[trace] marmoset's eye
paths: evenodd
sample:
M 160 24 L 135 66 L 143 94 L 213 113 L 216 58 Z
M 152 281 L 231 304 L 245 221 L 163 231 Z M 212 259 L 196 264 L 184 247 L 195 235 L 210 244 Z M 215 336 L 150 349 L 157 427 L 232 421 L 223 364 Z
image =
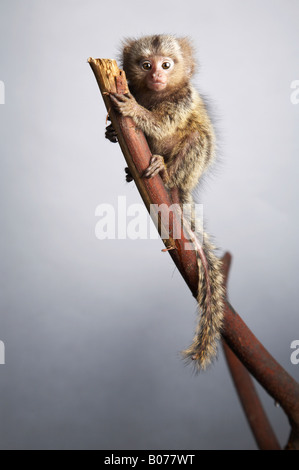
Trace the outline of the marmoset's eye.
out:
M 148 61 L 146 61 L 142 63 L 142 68 L 145 70 L 150 70 L 151 68 L 152 67 L 150 62 Z
M 171 63 L 167 61 L 166 61 L 162 63 L 162 68 L 165 69 L 169 69 L 171 67 Z

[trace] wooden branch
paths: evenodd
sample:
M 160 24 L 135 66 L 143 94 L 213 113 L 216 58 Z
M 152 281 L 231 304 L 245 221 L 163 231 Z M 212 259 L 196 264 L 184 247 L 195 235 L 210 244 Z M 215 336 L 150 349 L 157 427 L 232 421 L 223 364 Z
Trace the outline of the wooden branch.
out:
M 177 202 L 175 193 L 171 194 L 168 192 L 159 174 L 150 179 L 143 178 L 142 175 L 149 165 L 149 162 L 152 155 L 145 138 L 143 132 L 137 129 L 132 119 L 128 117 L 124 117 L 115 112 L 111 105 L 109 97 L 109 92 L 125 93 L 127 90 L 127 85 L 125 75 L 123 71 L 119 70 L 115 61 L 108 59 L 97 59 L 89 58 L 88 61 L 94 73 L 99 86 L 113 126 L 117 133 L 120 146 L 140 194 L 149 212 L 155 204 L 167 211 L 166 218 L 158 216 L 157 230 L 158 228 L 160 235 L 163 229 L 163 220 L 169 220 L 169 229 L 164 227 L 166 232 L 169 232 L 169 239 L 162 239 L 167 249 L 172 248 L 169 252 L 178 268 L 188 285 L 192 287 L 192 290 L 196 295 L 198 287 L 198 269 L 196 260 L 196 256 L 193 250 L 185 250 L 185 246 L 189 243 L 182 228 L 180 215 L 171 209 L 172 203 Z M 180 234 L 180 238 L 173 238 L 175 234 Z
M 260 450 L 280 450 L 280 446 L 258 396 L 252 379 L 249 373 L 245 367 L 225 342 L 224 338 L 222 338 L 222 344 L 227 363 L 236 389 L 245 414 L 257 444 Z M 227 293 L 228 276 L 231 263 L 231 255 L 227 252 L 222 259 L 224 277 L 225 289 Z
M 252 333 L 229 303 L 226 301 L 224 325 L 222 335 L 230 348 L 244 365 L 282 408 L 288 416 L 292 428 L 288 448 L 299 449 L 299 385 L 273 358 Z M 136 128 L 131 118 L 121 116 L 112 109 L 109 97 L 109 92 L 126 93 L 127 87 L 124 72 L 118 69 L 116 62 L 108 59 L 97 59 L 89 58 L 88 61 L 93 71 L 103 96 L 112 124 L 118 135 L 119 142 L 129 168 L 144 202 L 149 211 L 152 204 L 166 204 L 169 208 L 176 199 L 175 193 L 170 194 L 165 187 L 159 175 L 147 180 L 142 177 L 144 171 L 148 166 L 151 157 L 151 153 L 143 133 Z M 183 249 L 187 241 L 182 229 L 177 232 L 180 220 L 173 211 L 169 211 L 169 239 L 163 240 L 167 248 L 172 247 L 169 253 L 185 280 L 195 298 L 197 297 L 198 281 L 198 271 L 195 251 Z M 181 233 L 181 238 L 174 238 L 173 233 Z

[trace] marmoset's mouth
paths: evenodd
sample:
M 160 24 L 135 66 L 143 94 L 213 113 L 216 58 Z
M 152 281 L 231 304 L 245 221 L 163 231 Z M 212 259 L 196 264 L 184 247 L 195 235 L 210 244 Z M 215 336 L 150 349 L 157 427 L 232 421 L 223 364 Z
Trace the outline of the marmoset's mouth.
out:
M 165 88 L 166 84 L 166 82 L 160 81 L 156 80 L 158 81 L 149 81 L 148 83 L 148 87 L 153 90 L 158 91 Z

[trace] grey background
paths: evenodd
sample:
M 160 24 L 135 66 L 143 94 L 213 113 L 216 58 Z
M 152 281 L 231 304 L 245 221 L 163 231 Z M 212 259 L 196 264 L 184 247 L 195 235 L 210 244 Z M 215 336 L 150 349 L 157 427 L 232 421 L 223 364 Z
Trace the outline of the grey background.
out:
M 80 0 L 0 0 L 0 78 L 5 84 L 5 105 L 0 105 L 1 193 L 1 295 L 0 338 L 6 345 L 6 365 L 0 366 L 1 449 L 252 449 L 256 447 L 240 406 L 221 351 L 217 364 L 206 373 L 196 376 L 181 361 L 179 353 L 191 340 L 195 324 L 195 302 L 167 254 L 161 254 L 161 240 L 98 240 L 95 236 L 95 208 L 102 203 L 116 204 L 118 195 L 126 195 L 128 204 L 141 201 L 135 186 L 124 183 L 124 160 L 119 148 L 104 139 L 106 113 L 92 72 L 86 61 L 89 56 L 115 58 L 122 37 L 163 32 L 189 36 L 193 39 L 201 66 L 194 83 L 211 100 L 220 137 L 220 163 L 205 183 L 199 195 L 203 203 L 206 224 L 222 251 L 229 250 L 234 256 L 229 285 L 230 299 L 234 307 L 265 346 L 294 377 L 299 378 L 299 367 L 290 363 L 290 342 L 299 338 L 298 299 L 298 131 L 299 105 L 290 104 L 291 82 L 299 78 L 299 0 L 238 0 L 186 1 L 166 0 L 105 2 Z M 288 423 L 281 409 L 258 387 L 267 412 L 282 444 L 288 439 Z

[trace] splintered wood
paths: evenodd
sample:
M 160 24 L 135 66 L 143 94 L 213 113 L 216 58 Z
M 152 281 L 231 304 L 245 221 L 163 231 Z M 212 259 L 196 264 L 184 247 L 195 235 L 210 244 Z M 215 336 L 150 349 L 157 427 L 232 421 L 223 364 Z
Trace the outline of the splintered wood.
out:
M 91 57 L 87 60 L 93 71 L 102 94 L 105 103 L 108 109 L 110 105 L 109 94 L 110 92 L 127 93 L 129 91 L 124 71 L 118 68 L 118 66 L 115 60 L 107 59 L 95 59 Z

